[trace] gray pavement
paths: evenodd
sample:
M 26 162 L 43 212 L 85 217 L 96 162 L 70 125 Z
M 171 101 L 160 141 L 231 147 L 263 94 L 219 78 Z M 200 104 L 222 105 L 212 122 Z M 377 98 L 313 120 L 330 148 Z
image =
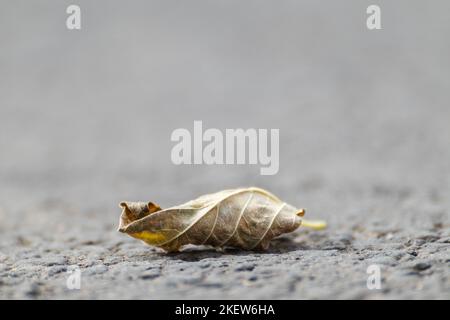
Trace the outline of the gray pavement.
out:
M 365 28 L 365 8 L 374 1 L 121 1 L 77 1 L 82 10 L 82 30 L 70 31 L 65 28 L 65 8 L 74 1 L 0 1 L 0 299 L 161 299 L 165 298 L 286 299 L 393 299 L 450 299 L 450 125 L 450 26 L 448 1 L 376 1 L 382 8 L 382 30 L 370 31 Z M 271 191 L 287 202 L 307 209 L 307 217 L 327 219 L 330 228 L 313 232 L 302 229 L 274 241 L 268 252 L 216 251 L 206 248 L 188 248 L 181 253 L 169 255 L 116 232 L 120 212 L 119 201 L 153 201 L 164 207 L 179 204 L 202 194 L 241 186 L 259 186 Z M 192 130 L 194 120 L 202 120 L 205 128 L 280 128 L 280 172 L 273 176 L 261 176 L 257 165 L 202 166 L 174 165 L 170 159 L 172 130 L 182 127 Z M 368 265 L 380 265 L 382 281 L 380 291 L 366 288 Z M 81 269 L 81 290 L 69 290 L 66 285 L 69 267 L 76 265 Z

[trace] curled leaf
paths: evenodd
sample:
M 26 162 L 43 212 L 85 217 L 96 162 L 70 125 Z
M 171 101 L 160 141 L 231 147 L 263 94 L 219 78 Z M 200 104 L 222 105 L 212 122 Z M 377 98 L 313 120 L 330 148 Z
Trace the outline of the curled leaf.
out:
M 202 196 L 184 204 L 166 209 L 162 209 L 157 205 L 151 202 L 123 202 L 119 205 L 123 209 L 120 219 L 119 231 L 141 240 L 150 245 L 156 246 L 170 252 L 177 251 L 183 246 L 188 244 L 201 245 L 210 245 L 214 247 L 234 247 L 248 250 L 267 249 L 271 240 L 279 235 L 296 230 L 303 223 L 301 218 L 304 214 L 304 209 L 298 209 L 282 201 L 272 194 L 262 189 L 253 187 L 228 190 Z M 326 225 L 322 222 L 309 222 L 310 228 L 321 229 Z

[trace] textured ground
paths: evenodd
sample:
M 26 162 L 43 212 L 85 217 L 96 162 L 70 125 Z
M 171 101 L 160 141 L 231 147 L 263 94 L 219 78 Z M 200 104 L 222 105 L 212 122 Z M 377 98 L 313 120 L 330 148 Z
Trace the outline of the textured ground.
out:
M 67 1 L 42 1 L 32 7 L 25 1 L 1 2 L 0 19 L 0 133 L 0 298 L 60 299 L 135 298 L 147 299 L 176 298 L 268 298 L 297 299 L 320 298 L 450 298 L 450 139 L 449 16 L 450 6 L 447 1 L 378 1 L 382 8 L 383 30 L 370 32 L 365 27 L 365 1 L 329 1 L 281 1 L 277 2 L 239 1 L 208 2 L 123 1 L 78 1 L 82 9 L 82 31 L 69 33 L 64 24 Z M 232 187 L 254 185 L 267 188 L 288 202 L 307 209 L 307 217 L 327 219 L 330 228 L 319 233 L 302 230 L 274 241 L 269 252 L 214 251 L 206 248 L 188 248 L 182 253 L 168 255 L 116 232 L 121 200 L 151 200 L 165 207 L 181 203 L 201 194 Z M 259 166 L 175 166 L 170 162 L 171 132 L 180 127 L 191 129 L 194 120 L 203 120 L 204 127 L 227 128 L 280 128 L 280 172 L 274 176 L 259 176 Z M 374 263 L 381 267 L 382 290 L 367 290 L 367 267 Z M 76 264 L 82 271 L 80 291 L 66 289 L 67 269 Z

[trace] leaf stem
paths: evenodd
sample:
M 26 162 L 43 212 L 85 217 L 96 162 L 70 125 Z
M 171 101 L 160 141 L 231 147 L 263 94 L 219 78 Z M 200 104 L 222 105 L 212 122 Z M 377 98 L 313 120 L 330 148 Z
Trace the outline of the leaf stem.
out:
M 308 220 L 302 219 L 302 223 L 301 225 L 305 227 L 310 228 L 314 230 L 321 230 L 326 228 L 327 227 L 327 223 L 325 221 L 321 220 Z

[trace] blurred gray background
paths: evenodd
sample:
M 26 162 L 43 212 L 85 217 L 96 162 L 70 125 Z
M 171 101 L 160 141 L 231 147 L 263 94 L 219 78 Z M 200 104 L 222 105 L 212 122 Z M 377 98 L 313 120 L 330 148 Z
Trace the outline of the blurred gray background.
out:
M 193 298 L 450 298 L 449 260 L 450 122 L 450 3 L 446 1 L 205 1 L 12 1 L 0 0 L 0 298 L 184 298 L 187 292 Z M 216 252 L 202 249 L 169 257 L 115 232 L 120 212 L 116 204 L 123 200 L 152 200 L 165 208 L 220 189 L 254 185 L 266 188 L 290 203 L 307 209 L 308 217 L 328 219 L 331 228 L 322 232 L 300 232 L 276 243 L 269 253 Z M 194 120 L 202 120 L 204 128 L 280 128 L 280 170 L 276 176 L 260 176 L 259 165 L 197 166 L 171 164 L 171 131 L 180 127 L 192 130 Z M 367 266 L 372 263 L 383 265 L 383 290 L 369 291 L 365 286 Z M 83 269 L 83 289 L 72 291 L 65 289 L 66 268 L 74 263 Z M 81 7 L 82 30 L 70 32 L 65 25 L 67 6 L 74 3 Z M 381 7 L 382 31 L 366 29 L 366 6 L 376 3 Z

